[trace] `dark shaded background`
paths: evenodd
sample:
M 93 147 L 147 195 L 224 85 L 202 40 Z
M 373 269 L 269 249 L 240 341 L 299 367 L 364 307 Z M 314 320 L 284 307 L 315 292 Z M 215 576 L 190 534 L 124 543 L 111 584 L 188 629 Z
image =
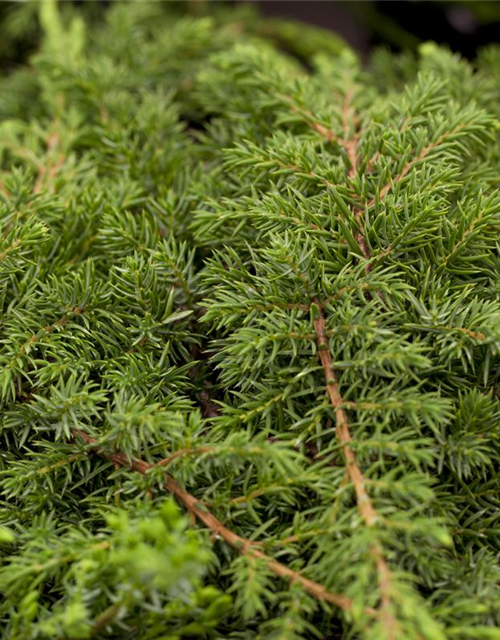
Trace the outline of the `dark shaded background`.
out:
M 293 18 L 336 31 L 352 46 L 363 54 L 367 54 L 374 46 L 385 45 L 396 51 L 404 49 L 415 49 L 422 42 L 430 40 L 445 44 L 469 58 L 474 58 L 477 50 L 484 45 L 500 41 L 500 2 L 496 0 L 448 1 L 427 1 L 405 0 L 396 1 L 380 0 L 348 1 L 318 0 L 300 0 L 292 1 L 262 0 L 256 3 L 264 15 Z
M 280 0 L 250 0 L 246 2 L 239 0 L 162 0 L 168 5 L 168 9 L 181 14 L 221 13 L 234 7 L 241 16 L 243 5 L 252 5 L 264 18 L 260 23 L 261 32 L 266 23 L 265 18 L 288 18 L 304 22 L 337 32 L 365 58 L 374 47 L 382 45 L 394 51 L 414 50 L 423 42 L 431 40 L 449 47 L 469 58 L 474 58 L 479 47 L 500 41 L 500 0 L 401 0 L 397 1 L 381 0 Z M 40 38 L 40 30 L 37 18 L 37 4 L 43 0 L 20 2 L 0 0 L 0 69 L 7 70 L 25 62 L 36 49 Z M 66 14 L 75 6 L 91 20 L 99 22 L 114 0 L 67 0 L 61 3 Z M 300 26 L 297 37 L 295 31 L 288 42 L 288 48 L 300 49 Z M 128 0 L 139 2 L 148 0 Z

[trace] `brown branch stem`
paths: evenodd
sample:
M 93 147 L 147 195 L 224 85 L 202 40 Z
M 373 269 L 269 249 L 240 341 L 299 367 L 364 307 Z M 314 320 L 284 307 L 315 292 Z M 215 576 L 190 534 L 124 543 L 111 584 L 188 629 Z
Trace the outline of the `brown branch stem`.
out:
M 319 358 L 323 368 L 328 396 L 335 413 L 336 423 L 336 435 L 342 446 L 348 475 L 353 485 L 355 491 L 358 510 L 365 524 L 370 527 L 375 525 L 380 519 L 369 495 L 366 489 L 366 480 L 357 462 L 356 457 L 351 445 L 352 439 L 344 401 L 341 395 L 338 382 L 332 366 L 332 360 L 329 345 L 326 335 L 324 315 L 320 307 L 318 316 L 314 321 L 314 329 L 316 334 Z M 371 553 L 375 561 L 381 597 L 381 613 L 388 635 L 388 640 L 396 640 L 398 625 L 391 611 L 391 572 L 386 562 L 380 545 L 377 543 L 371 546 Z
M 424 147 L 420 153 L 406 164 L 398 175 L 392 180 L 385 184 L 380 191 L 378 198 L 375 198 L 369 201 L 366 206 L 369 208 L 373 206 L 377 200 L 381 201 L 392 187 L 403 179 L 416 164 L 426 158 L 431 152 L 437 148 L 449 137 L 458 133 L 464 126 L 460 125 L 450 132 L 442 134 L 438 139 Z
M 215 537 L 219 537 L 240 553 L 262 560 L 273 573 L 291 583 L 298 583 L 311 595 L 317 599 L 334 605 L 345 611 L 351 611 L 353 603 L 349 598 L 329 591 L 322 585 L 306 578 L 302 574 L 275 560 L 257 548 L 258 543 L 247 539 L 240 536 L 228 528 L 202 505 L 199 500 L 184 489 L 172 478 L 165 473 L 164 488 L 176 498 L 187 510 L 192 517 L 207 526 Z M 129 467 L 135 471 L 145 475 L 156 466 L 139 459 L 130 461 L 122 452 L 110 453 L 99 447 L 96 439 L 79 430 L 73 430 L 73 435 L 81 439 L 87 444 L 96 447 L 92 450 L 99 455 L 106 458 L 119 467 Z M 372 610 L 366 611 L 373 614 Z
M 352 106 L 352 91 L 348 91 L 345 96 L 344 104 L 342 110 L 342 117 L 344 136 L 343 145 L 346 150 L 349 160 L 348 179 L 353 180 L 358 171 L 358 134 L 356 133 L 357 123 L 357 119 Z M 361 217 L 362 209 L 358 207 L 351 207 L 354 217 L 358 226 L 358 230 L 354 234 L 355 239 L 366 261 L 365 272 L 368 275 L 371 269 L 370 260 L 372 256 L 370 249 L 366 240 L 366 235 L 363 222 Z M 352 125 L 353 133 L 349 134 L 350 128 L 350 120 L 352 120 Z
M 39 167 L 38 173 L 33 190 L 36 195 L 41 192 L 46 176 L 51 180 L 56 176 L 66 159 L 63 153 L 59 153 L 55 161 L 46 165 L 42 162 Z M 47 156 L 58 147 L 60 143 L 60 138 L 58 132 L 54 132 L 47 138 Z

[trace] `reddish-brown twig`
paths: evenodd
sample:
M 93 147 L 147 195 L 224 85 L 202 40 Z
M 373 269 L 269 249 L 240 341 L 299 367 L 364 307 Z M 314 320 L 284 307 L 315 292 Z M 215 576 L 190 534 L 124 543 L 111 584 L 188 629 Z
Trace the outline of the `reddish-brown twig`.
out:
M 214 537 L 219 537 L 240 553 L 262 560 L 273 573 L 293 583 L 298 583 L 310 594 L 317 599 L 334 605 L 345 611 L 351 611 L 353 602 L 345 596 L 333 593 L 328 590 L 322 585 L 306 578 L 300 573 L 275 560 L 260 550 L 258 543 L 242 537 L 232 531 L 206 509 L 204 505 L 192 495 L 184 489 L 172 478 L 165 473 L 164 488 L 175 497 L 187 510 L 192 517 L 197 519 L 210 529 Z M 122 452 L 108 452 L 97 445 L 97 440 L 79 430 L 74 430 L 73 435 L 83 440 L 86 444 L 94 446 L 93 451 L 109 460 L 119 467 L 129 467 L 135 471 L 145 475 L 156 466 L 139 459 L 130 461 Z M 373 614 L 373 610 L 367 609 L 367 613 Z
M 46 175 L 51 181 L 55 177 L 61 168 L 65 161 L 65 157 L 63 153 L 59 153 L 55 161 L 51 163 L 44 164 L 40 164 L 40 166 L 35 184 L 33 190 L 35 194 L 39 193 L 42 189 Z M 47 138 L 47 157 L 60 145 L 60 137 L 55 131 Z
M 448 138 L 458 133 L 464 126 L 460 125 L 451 131 L 443 134 L 439 138 L 422 149 L 420 153 L 410 161 L 408 161 L 398 175 L 384 185 L 380 191 L 377 198 L 375 198 L 369 201 L 366 206 L 369 208 L 375 205 L 376 202 L 382 200 L 392 187 L 402 180 L 416 164 L 426 158 L 431 152 L 437 148 Z
M 342 446 L 347 472 L 355 491 L 358 510 L 365 524 L 370 527 L 375 525 L 380 519 L 366 490 L 366 481 L 357 462 L 356 457 L 351 445 L 352 439 L 344 401 L 340 393 L 338 382 L 332 366 L 332 360 L 325 329 L 325 320 L 321 308 L 319 308 L 319 315 L 314 321 L 314 328 L 316 333 L 318 353 L 324 372 L 327 392 L 336 417 L 336 435 Z M 381 598 L 381 615 L 388 634 L 388 640 L 396 640 L 398 626 L 397 621 L 392 613 L 391 598 L 392 587 L 390 570 L 385 560 L 380 544 L 376 543 L 371 546 L 371 553 L 375 561 Z

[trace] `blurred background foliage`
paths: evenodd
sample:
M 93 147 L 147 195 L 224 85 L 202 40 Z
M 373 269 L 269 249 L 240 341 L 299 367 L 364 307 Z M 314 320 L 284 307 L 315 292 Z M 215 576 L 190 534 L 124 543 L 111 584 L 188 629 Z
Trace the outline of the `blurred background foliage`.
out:
M 238 20 L 243 32 L 251 32 L 275 39 L 280 47 L 306 61 L 310 54 L 309 48 L 313 45 L 315 50 L 337 53 L 345 41 L 366 58 L 373 48 L 382 47 L 393 51 L 414 50 L 423 42 L 430 41 L 448 45 L 450 49 L 470 58 L 474 58 L 478 48 L 497 41 L 500 25 L 500 3 L 495 0 L 403 0 L 399 1 L 377 0 L 352 1 L 332 0 L 264 0 L 249 2 L 238 0 L 160 0 L 163 10 L 175 16 L 189 13 L 199 15 L 210 14 L 221 20 Z M 0 2 L 0 66 L 4 71 L 24 63 L 32 52 L 36 50 L 40 35 L 40 28 L 37 17 L 37 0 L 22 2 Z M 114 0 L 67 0 L 61 2 L 62 10 L 69 17 L 76 7 L 92 21 L 101 21 L 104 11 Z M 301 37 L 309 27 L 308 38 Z M 149 0 L 129 0 L 143 3 Z

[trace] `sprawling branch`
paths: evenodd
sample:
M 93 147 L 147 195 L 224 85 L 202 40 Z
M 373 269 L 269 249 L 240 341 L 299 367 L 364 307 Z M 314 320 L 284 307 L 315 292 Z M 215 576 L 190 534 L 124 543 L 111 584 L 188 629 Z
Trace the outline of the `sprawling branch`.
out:
M 356 131 L 357 121 L 352 104 L 352 91 L 348 90 L 346 93 L 344 103 L 342 109 L 342 118 L 344 137 L 343 144 L 348 156 L 350 166 L 348 171 L 348 175 L 351 179 L 356 175 L 358 162 L 357 145 L 358 147 L 358 137 Z M 352 135 L 349 134 L 350 124 L 350 119 L 352 122 L 353 131 Z
M 345 611 L 351 611 L 353 603 L 349 598 L 329 591 L 322 585 L 306 578 L 300 573 L 273 559 L 260 550 L 257 543 L 240 536 L 229 529 L 202 505 L 195 497 L 185 490 L 170 476 L 165 475 L 164 488 L 175 497 L 187 510 L 194 517 L 207 526 L 214 535 L 221 538 L 238 552 L 264 561 L 270 570 L 278 576 L 288 580 L 292 583 L 298 583 L 310 594 L 317 599 L 334 605 Z M 118 467 L 130 467 L 135 471 L 145 475 L 156 466 L 139 459 L 130 461 L 122 452 L 111 453 L 97 446 L 98 441 L 80 430 L 74 430 L 72 434 L 95 448 L 92 450 L 111 461 Z
M 336 417 L 336 435 L 342 446 L 348 474 L 354 488 L 359 512 L 365 524 L 370 527 L 374 525 L 380 520 L 366 488 L 366 480 L 357 462 L 355 454 L 351 446 L 352 439 L 344 401 L 340 393 L 338 382 L 332 366 L 332 360 L 325 329 L 325 319 L 322 311 L 319 307 L 319 315 L 314 321 L 314 327 L 316 334 L 319 358 L 323 367 L 327 392 Z M 388 640 L 396 640 L 398 625 L 392 613 L 391 596 L 391 572 L 385 560 L 380 544 L 376 543 L 371 548 L 371 553 L 375 561 L 381 597 L 381 615 L 387 634 Z
M 356 130 L 358 124 L 352 103 L 352 90 L 346 91 L 342 112 L 342 118 L 343 138 L 339 141 L 348 156 L 349 166 L 347 174 L 349 179 L 353 180 L 358 171 L 358 134 Z M 354 235 L 357 243 L 363 256 L 367 262 L 365 270 L 368 275 L 370 269 L 371 252 L 366 240 L 364 228 L 361 217 L 362 207 L 352 207 L 352 209 L 358 228 Z M 315 127 L 316 130 L 324 135 L 326 134 Z M 353 133 L 349 133 L 352 126 Z
M 347 173 L 349 179 L 353 180 L 357 173 L 358 169 L 358 134 L 356 131 L 357 123 L 357 119 L 352 106 L 352 91 L 348 91 L 345 96 L 344 103 L 342 107 L 342 119 L 343 137 L 339 137 L 331 130 L 316 122 L 310 126 L 328 141 L 335 141 L 343 148 L 347 155 L 349 166 Z M 356 241 L 363 256 L 367 262 L 364 271 L 368 274 L 371 268 L 370 264 L 371 252 L 365 237 L 365 232 L 361 217 L 362 211 L 362 206 L 351 207 L 358 229 L 354 235 Z M 312 172 L 308 172 L 311 177 L 317 178 L 327 187 L 334 186 L 331 182 L 323 178 L 318 177 Z M 350 135 L 350 120 L 354 132 Z M 314 225 L 310 225 L 316 229 L 318 228 Z
M 59 153 L 54 161 L 46 164 L 42 162 L 40 165 L 36 181 L 33 190 L 35 194 L 40 193 L 47 176 L 51 182 L 63 166 L 66 159 L 63 153 Z M 47 158 L 60 144 L 60 136 L 55 132 L 48 137 L 47 144 Z
M 463 128 L 463 124 L 450 131 L 442 134 L 439 138 L 422 149 L 422 151 L 415 157 L 411 160 L 407 162 L 398 175 L 385 184 L 380 190 L 378 197 L 371 200 L 365 205 L 369 208 L 374 206 L 376 202 L 382 200 L 389 191 L 399 182 L 404 179 L 409 172 L 414 166 L 427 157 L 430 153 L 436 149 L 448 138 L 459 133 Z

